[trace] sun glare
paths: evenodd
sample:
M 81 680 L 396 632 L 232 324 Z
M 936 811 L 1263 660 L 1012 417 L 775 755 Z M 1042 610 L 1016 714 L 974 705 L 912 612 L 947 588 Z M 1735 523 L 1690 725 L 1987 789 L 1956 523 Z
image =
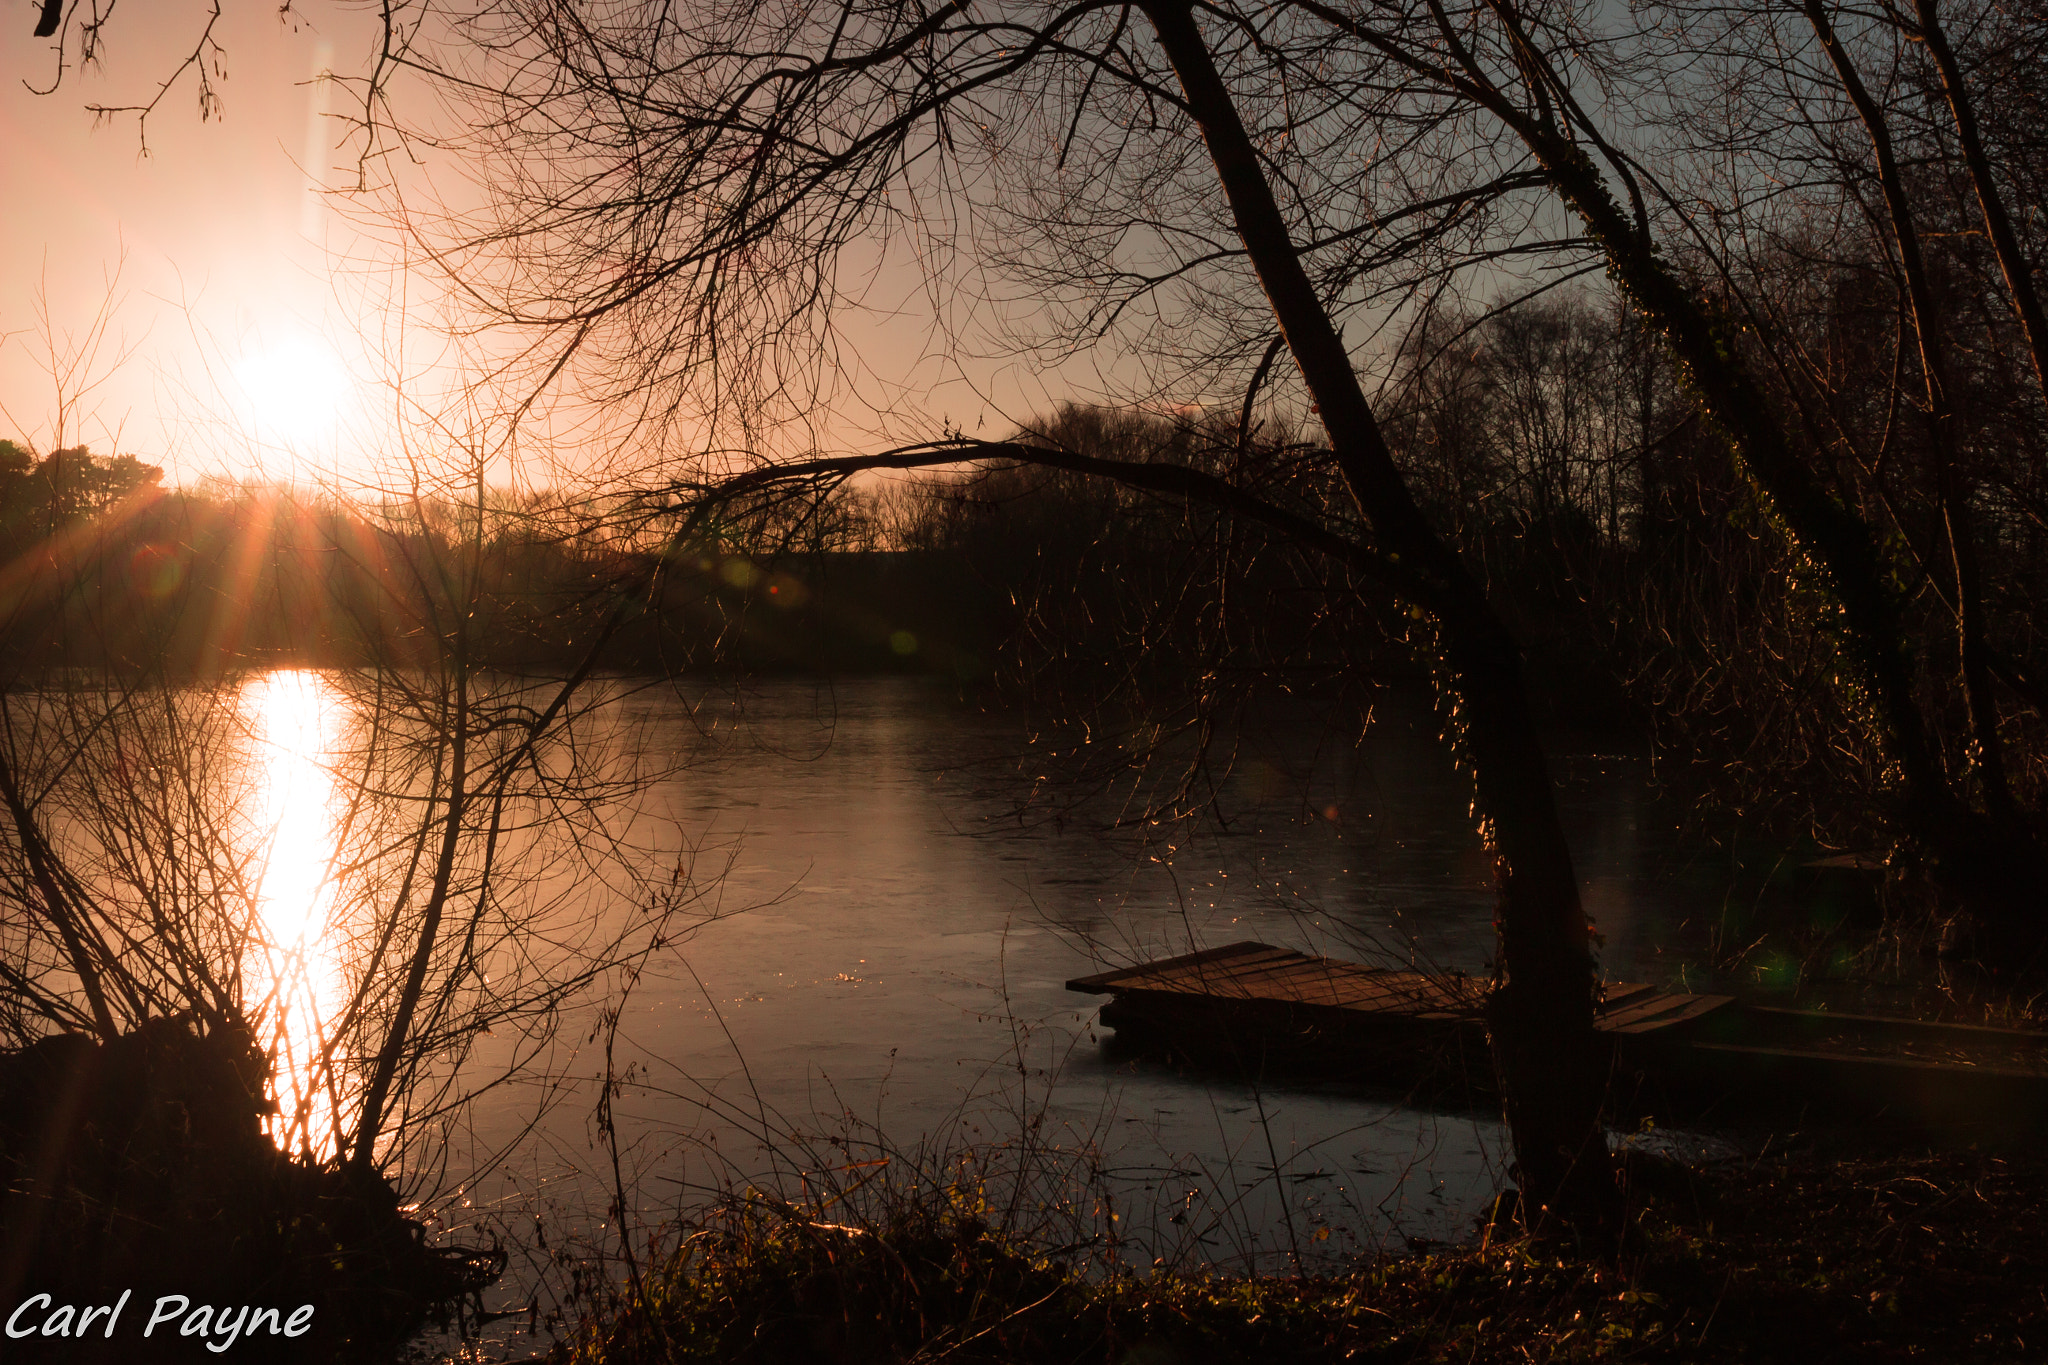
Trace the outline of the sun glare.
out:
M 325 1026 L 339 1003 L 341 982 L 334 941 L 335 782 L 328 768 L 344 720 L 343 701 L 318 673 L 286 669 L 250 679 L 240 701 L 251 730 L 253 771 L 261 801 L 251 832 L 255 841 L 249 851 L 259 869 L 257 909 L 262 932 L 255 960 L 247 964 L 267 1007 L 262 1013 L 272 1031 L 271 1044 L 277 1064 L 274 1086 L 281 1110 L 275 1132 L 283 1146 L 330 1152 L 336 1105 L 332 1078 L 321 1065 Z
M 309 334 L 300 334 L 252 347 L 232 368 L 236 405 L 241 423 L 256 439 L 288 445 L 301 445 L 331 439 L 347 412 L 354 385 L 335 348 Z
M 289 670 L 264 675 L 249 686 L 249 699 L 260 725 L 264 804 L 262 827 L 270 834 L 259 894 L 263 920 L 275 943 L 293 948 L 323 928 L 332 897 L 326 873 L 333 854 L 333 781 L 325 765 L 333 738 L 337 707 L 323 679 L 311 671 Z

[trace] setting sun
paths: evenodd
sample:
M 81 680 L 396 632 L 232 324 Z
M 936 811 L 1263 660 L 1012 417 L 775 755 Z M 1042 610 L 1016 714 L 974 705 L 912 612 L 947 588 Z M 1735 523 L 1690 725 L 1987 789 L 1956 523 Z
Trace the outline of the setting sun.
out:
M 331 437 L 337 424 L 344 418 L 354 385 L 338 353 L 328 344 L 306 333 L 253 345 L 233 367 L 234 399 L 239 417 L 248 434 L 260 440 L 296 445 Z

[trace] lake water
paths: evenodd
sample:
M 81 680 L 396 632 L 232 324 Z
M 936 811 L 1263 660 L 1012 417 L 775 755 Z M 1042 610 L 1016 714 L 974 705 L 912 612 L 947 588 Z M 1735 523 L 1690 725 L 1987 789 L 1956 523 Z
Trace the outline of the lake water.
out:
M 638 798 L 638 835 L 697 847 L 699 868 L 728 864 L 717 888 L 726 916 L 656 957 L 625 1002 L 611 1064 L 631 1079 L 615 1100 L 630 1221 L 651 1225 L 718 1183 L 823 1183 L 887 1152 L 902 1175 L 922 1143 L 928 1153 L 991 1152 L 998 1166 L 1028 1146 L 1114 1206 L 1133 1253 L 1270 1268 L 1414 1238 L 1456 1240 L 1502 1180 L 1505 1135 L 1491 1117 L 1430 1113 L 1344 1087 L 1259 1086 L 1119 1056 L 1092 1026 L 1098 999 L 1065 991 L 1063 981 L 1114 964 L 1251 938 L 1348 957 L 1483 972 L 1492 943 L 1488 867 L 1465 818 L 1462 787 L 1420 720 L 1385 719 L 1355 748 L 1299 715 L 1245 736 L 1216 806 L 1228 829 L 1155 826 L 1105 835 L 1106 801 L 1057 819 L 1042 799 L 1019 817 L 1060 743 L 1010 716 L 965 710 L 944 690 L 913 680 L 862 680 L 825 688 L 798 681 L 761 684 L 732 699 L 646 691 L 623 704 L 650 748 L 683 762 Z M 1565 752 L 1558 760 L 1567 816 L 1609 978 L 1676 982 L 1710 891 L 1692 890 L 1650 799 L 1645 763 L 1628 755 Z M 568 1028 L 553 1110 L 530 1132 L 531 1090 L 487 1098 L 451 1155 L 450 1173 L 503 1145 L 513 1154 L 441 1206 L 448 1228 L 522 1233 L 535 1213 L 597 1246 L 613 1235 L 610 1162 L 595 1122 L 602 1055 L 585 1019 Z M 539 1259 L 510 1276 L 500 1301 L 523 1302 Z
M 963 708 L 948 690 L 913 679 L 767 682 L 733 693 L 652 686 L 626 691 L 594 717 L 589 743 L 628 748 L 653 779 L 613 802 L 608 828 L 659 861 L 684 855 L 719 916 L 656 953 L 618 1006 L 616 1034 L 590 1005 L 568 1012 L 538 1067 L 469 1107 L 410 1181 L 449 1236 L 504 1239 L 514 1263 L 491 1305 L 549 1304 L 569 1262 L 616 1248 L 621 1216 L 639 1246 L 662 1221 L 720 1188 L 820 1189 L 874 1175 L 926 1185 L 981 1174 L 997 1198 L 1031 1180 L 1025 1201 L 1073 1200 L 1066 1220 L 1077 1236 L 1114 1226 L 1125 1258 L 1273 1269 L 1416 1239 L 1457 1240 L 1503 1179 L 1505 1136 L 1492 1117 L 1410 1109 L 1391 1096 L 1337 1086 L 1254 1084 L 1119 1055 L 1092 1025 L 1099 999 L 1065 991 L 1064 981 L 1110 966 L 1247 938 L 1362 960 L 1483 973 L 1492 944 L 1489 870 L 1466 817 L 1466 793 L 1421 716 L 1383 715 L 1360 745 L 1299 711 L 1232 734 L 1215 752 L 1216 798 L 1202 822 L 1104 826 L 1134 809 L 1127 784 L 1070 810 L 1053 801 L 1078 742 L 1130 771 L 1112 736 L 1035 733 L 1025 717 Z M 1678 983 L 1701 946 L 1722 879 L 1681 862 L 1640 758 L 1561 745 L 1557 765 L 1565 812 L 1609 978 Z M 335 843 L 336 767 L 321 757 L 358 723 L 344 694 L 310 673 L 252 677 L 237 702 L 253 766 L 252 857 L 265 869 L 256 899 L 274 938 L 281 913 L 319 918 L 319 867 L 352 861 Z M 589 916 L 633 913 L 600 879 L 606 849 L 545 824 L 519 834 L 540 861 L 532 886 L 584 892 Z M 336 992 L 317 969 L 286 1012 L 287 1060 L 306 1055 L 306 1021 L 332 1016 Z M 615 1169 L 597 1119 L 609 1064 L 620 1159 Z M 517 1039 L 484 1039 L 471 1073 L 488 1077 Z M 293 951 L 315 965 L 341 952 L 310 931 Z M 516 1352 L 532 1341 L 502 1323 L 495 1343 Z

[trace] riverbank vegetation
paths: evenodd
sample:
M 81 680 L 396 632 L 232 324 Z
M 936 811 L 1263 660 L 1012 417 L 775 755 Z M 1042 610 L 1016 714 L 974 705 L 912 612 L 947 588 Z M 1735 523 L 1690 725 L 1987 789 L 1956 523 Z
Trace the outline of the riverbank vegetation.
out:
M 654 1365 L 785 1360 L 1004 1362 L 1008 1365 L 1115 1365 L 1119 1362 L 1413 1362 L 1453 1360 L 1775 1362 L 1797 1365 L 1914 1359 L 2013 1361 L 2030 1358 L 2048 1324 L 2039 1211 L 2048 1199 L 2048 1169 L 2034 1153 L 1854 1154 L 1804 1147 L 1691 1169 L 1659 1158 L 1624 1163 L 1628 1229 L 1619 1249 L 1524 1233 L 1511 1223 L 1482 1228 L 1471 1245 L 1424 1247 L 1313 1274 L 1240 1276 L 1197 1265 L 1117 1266 L 1112 1234 L 1085 1248 L 1049 1247 L 1004 1225 L 1000 1212 L 955 1190 L 926 1190 L 860 1206 L 785 1203 L 754 1192 L 735 1195 L 670 1236 L 641 1278 L 620 1283 L 554 1357 L 571 1365 Z

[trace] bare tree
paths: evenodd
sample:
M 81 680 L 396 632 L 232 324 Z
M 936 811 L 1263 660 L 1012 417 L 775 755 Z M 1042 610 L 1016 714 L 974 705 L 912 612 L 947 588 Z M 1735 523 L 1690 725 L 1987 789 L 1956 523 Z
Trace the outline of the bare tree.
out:
M 487 550 L 509 527 L 472 466 L 430 478 L 424 466 L 373 509 L 246 506 L 245 554 L 231 583 L 242 613 L 262 612 L 261 590 L 303 576 L 288 596 L 320 614 L 294 623 L 326 668 L 194 675 L 175 643 L 203 585 L 150 603 L 159 641 L 138 660 L 83 655 L 89 669 L 17 669 L 0 692 L 0 790 L 9 837 L 0 841 L 0 974 L 6 982 L 6 1029 L 16 1047 L 71 1029 L 111 1042 L 156 1020 L 181 1019 L 202 1034 L 244 1033 L 258 1040 L 271 1068 L 274 1140 L 310 1162 L 419 1175 L 439 1124 L 546 1055 L 560 1009 L 688 927 L 699 890 L 680 851 L 631 846 L 617 832 L 633 796 L 661 771 L 618 716 L 622 684 L 594 677 L 605 642 L 637 604 L 658 556 L 592 586 L 605 619 L 554 675 L 498 672 L 479 640 L 507 586 Z M 132 559 L 118 515 L 73 526 L 52 572 L 84 590 L 54 593 L 73 630 L 93 631 L 91 604 L 116 595 L 121 579 L 78 549 L 111 540 L 117 567 Z M 492 1072 L 471 1080 L 463 1063 L 494 1032 Z
M 1552 27 L 1543 9 L 1501 2 L 1484 7 L 1485 26 L 1466 32 L 1433 8 L 1434 49 L 1398 48 L 1414 75 L 1469 98 L 1516 138 L 1601 249 L 1618 287 L 1678 360 L 1701 412 L 1725 433 L 1749 482 L 1777 519 L 1837 610 L 1815 628 L 1839 631 L 1843 668 L 1867 706 L 1870 741 L 1897 773 L 1890 787 L 1900 829 L 1923 849 L 1936 879 L 1963 907 L 2001 926 L 2031 953 L 2039 948 L 2038 888 L 2045 863 L 2032 818 L 2019 813 L 2005 776 L 1998 704 L 1993 694 L 1974 508 L 1955 393 L 1956 343 L 1946 332 L 1890 119 L 1863 73 L 1873 53 L 1852 54 L 1828 5 L 1744 10 L 1742 25 L 1672 7 L 1692 21 L 1655 34 Z M 1815 383 L 1805 342 L 1784 312 L 1785 266 L 1799 258 L 1781 217 L 1793 209 L 1839 219 L 1838 245 L 1859 226 L 1898 285 L 1891 416 L 1912 413 L 1916 434 L 1887 418 L 1872 449 L 1844 424 L 1835 389 Z M 1692 138 L 1656 165 L 1584 93 L 1601 85 L 1638 109 L 1688 80 L 1680 54 L 1709 56 L 1720 83 L 1695 91 L 1732 102 L 1703 101 L 1674 120 Z M 1952 626 L 1956 663 L 1943 694 L 1925 696 L 1918 681 L 1929 651 L 1886 542 L 1899 533 Z M 1942 743 L 1942 711 L 1952 697 L 1970 717 L 1966 761 L 1952 765 Z M 1330 10 L 1327 19 L 1383 52 L 1397 50 L 1385 33 Z M 1888 468 L 1910 461 L 1924 480 L 1903 509 Z M 1759 164 L 1775 162 L 1803 192 L 1784 204 Z M 1896 51 L 1873 57 L 1895 81 L 1907 56 Z M 1742 156 L 1742 173 L 1720 173 L 1728 154 Z M 2012 305 L 2025 318 L 2024 271 Z M 1701 269 L 1682 266 L 1680 251 L 1694 253 Z
M 1281 17 L 1164 5 L 980 10 L 797 4 L 733 15 L 626 8 L 596 19 L 571 6 L 499 8 L 468 34 L 519 64 L 481 114 L 501 226 L 469 247 L 464 286 L 488 293 L 505 321 L 539 327 L 538 362 L 548 376 L 576 375 L 644 422 L 735 421 L 736 463 L 707 458 L 669 485 L 686 523 L 747 497 L 840 480 L 858 471 L 998 460 L 1051 467 L 1219 507 L 1369 578 L 1412 611 L 1411 643 L 1436 677 L 1445 731 L 1474 781 L 1474 818 L 1497 863 L 1501 972 L 1489 1011 L 1522 1179 L 1534 1202 L 1604 1216 L 1614 1199 L 1599 1120 L 1604 1073 L 1593 1027 L 1598 988 L 1577 884 L 1524 689 L 1520 651 L 1459 555 L 1415 502 L 1337 327 L 1365 283 L 1381 291 L 1422 287 L 1473 255 L 1445 246 L 1491 220 L 1502 198 L 1533 183 L 1523 171 L 1448 154 L 1469 144 L 1471 118 L 1460 100 L 1441 101 L 1401 128 L 1400 65 L 1308 35 L 1303 11 Z M 1313 454 L 1326 496 L 1315 502 L 1272 502 L 1242 477 L 1167 458 L 1109 459 L 1043 442 L 989 442 L 954 433 L 879 453 L 765 460 L 763 420 L 833 380 L 804 339 L 828 337 L 838 254 L 865 233 L 984 210 L 1005 235 L 998 262 L 1038 273 L 1076 312 L 1065 342 L 1116 331 L 1140 301 L 1181 303 L 1179 358 L 1243 376 L 1239 400 L 1249 424 L 1284 349 L 1329 443 Z M 1389 206 L 1360 204 L 1339 162 L 1360 117 L 1381 117 L 1430 167 L 1388 189 Z M 1127 262 L 1118 244 L 1139 238 L 1151 263 Z

